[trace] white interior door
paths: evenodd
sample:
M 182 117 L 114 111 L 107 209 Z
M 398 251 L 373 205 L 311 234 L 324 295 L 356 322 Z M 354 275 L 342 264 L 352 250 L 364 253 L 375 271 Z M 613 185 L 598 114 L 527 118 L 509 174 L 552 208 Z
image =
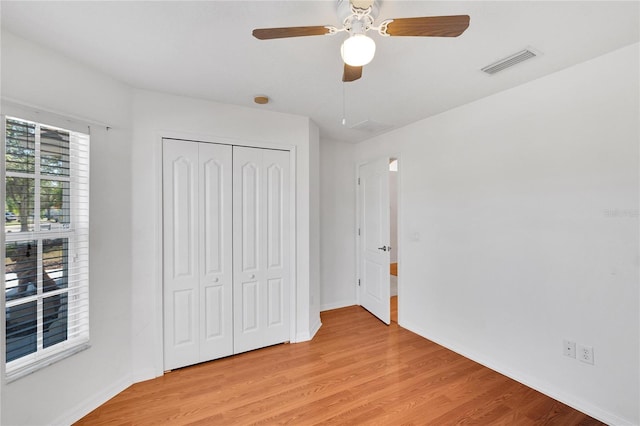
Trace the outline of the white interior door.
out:
M 290 255 L 289 240 L 290 219 L 289 208 L 289 152 L 242 147 L 234 147 L 233 154 L 234 192 L 233 198 L 234 210 L 234 282 L 233 286 L 234 308 L 234 352 L 238 353 L 282 342 L 289 340 L 289 259 Z
M 230 146 L 170 140 L 163 140 L 163 192 L 164 328 L 164 349 L 165 369 L 172 369 L 232 354 L 233 347 L 232 320 L 231 195 L 232 163 L 232 152 Z
M 359 222 L 360 232 L 359 257 L 360 261 L 359 270 L 359 300 L 361 305 L 386 324 L 390 324 L 390 250 L 389 243 L 390 239 L 389 168 L 388 157 L 359 166 L 359 189 L 358 193 L 359 207 Z
M 233 354 L 232 297 L 233 280 L 232 237 L 232 147 L 227 145 L 200 143 L 199 148 L 200 217 L 199 224 L 200 292 L 200 362 L 227 356 Z

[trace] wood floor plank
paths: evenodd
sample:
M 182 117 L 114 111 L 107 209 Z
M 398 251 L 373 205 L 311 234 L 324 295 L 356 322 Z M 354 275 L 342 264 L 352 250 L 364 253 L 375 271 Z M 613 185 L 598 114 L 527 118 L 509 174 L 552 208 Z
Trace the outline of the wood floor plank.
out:
M 398 321 L 398 297 L 393 295 L 390 299 L 390 320 L 393 322 L 397 323 Z
M 279 345 L 173 371 L 159 378 L 133 385 L 79 421 L 76 425 L 205 425 L 292 424 L 296 425 L 339 424 L 395 425 L 406 424 L 439 425 L 463 424 L 486 425 L 603 425 L 596 420 L 544 395 L 399 327 L 396 322 L 387 327 L 360 307 L 350 307 L 322 313 L 323 327 L 311 342 Z

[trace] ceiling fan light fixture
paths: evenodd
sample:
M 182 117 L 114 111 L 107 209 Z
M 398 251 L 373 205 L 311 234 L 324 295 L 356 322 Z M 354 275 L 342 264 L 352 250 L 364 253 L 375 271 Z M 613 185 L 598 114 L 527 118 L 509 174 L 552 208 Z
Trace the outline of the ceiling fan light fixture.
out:
M 348 38 L 342 43 L 341 50 L 341 55 L 344 62 L 348 65 L 356 67 L 368 64 L 374 57 L 376 48 L 375 43 L 371 38 L 363 34 L 354 34 Z

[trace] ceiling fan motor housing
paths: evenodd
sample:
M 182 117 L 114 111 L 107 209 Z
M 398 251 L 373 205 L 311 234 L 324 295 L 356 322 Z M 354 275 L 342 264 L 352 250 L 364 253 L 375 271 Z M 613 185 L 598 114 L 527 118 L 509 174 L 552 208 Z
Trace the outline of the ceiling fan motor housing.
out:
M 359 34 L 365 34 L 366 32 L 369 28 L 369 23 L 364 20 L 359 20 L 355 19 L 350 22 L 350 27 L 347 28 L 348 32 L 352 35 Z
M 352 6 L 363 15 L 366 10 L 370 7 L 371 9 L 368 15 L 372 22 L 378 17 L 379 11 L 380 0 L 337 0 L 337 15 L 340 21 L 347 26 L 349 21 L 355 20 L 353 19 L 348 19 L 354 15 L 352 8 Z

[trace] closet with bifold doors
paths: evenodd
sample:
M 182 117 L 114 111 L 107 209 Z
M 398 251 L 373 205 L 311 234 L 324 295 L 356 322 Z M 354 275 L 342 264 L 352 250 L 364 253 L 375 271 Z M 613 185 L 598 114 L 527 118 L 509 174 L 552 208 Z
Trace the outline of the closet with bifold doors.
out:
M 288 341 L 290 336 L 291 200 L 290 151 L 163 138 L 163 269 L 164 369 L 169 370 Z

